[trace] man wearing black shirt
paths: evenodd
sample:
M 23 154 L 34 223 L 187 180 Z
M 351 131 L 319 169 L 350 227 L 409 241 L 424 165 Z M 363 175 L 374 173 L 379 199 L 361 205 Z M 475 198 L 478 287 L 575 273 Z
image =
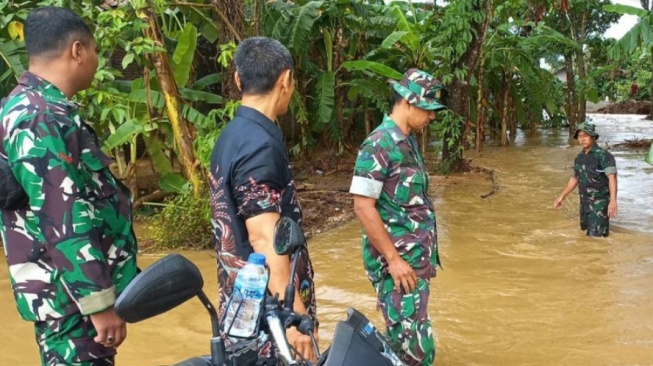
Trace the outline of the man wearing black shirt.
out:
M 269 292 L 283 296 L 290 274 L 290 257 L 276 255 L 273 246 L 274 226 L 281 216 L 286 216 L 301 224 L 302 214 L 298 201 L 281 130 L 274 122 L 277 117 L 286 113 L 294 90 L 293 70 L 294 66 L 290 52 L 278 41 L 264 37 L 253 37 L 245 40 L 239 44 L 235 56 L 236 71 L 235 80 L 243 94 L 241 106 L 237 110 L 233 120 L 228 123 L 215 145 L 211 157 L 210 185 L 214 236 L 218 258 L 218 272 L 220 292 L 220 311 L 224 314 L 227 301 L 232 292 L 237 272 L 245 264 L 250 253 L 254 252 L 263 253 L 270 268 Z M 297 291 L 293 308 L 296 312 L 309 314 L 316 320 L 316 307 L 312 264 L 307 254 L 300 261 L 295 279 Z M 311 340 L 292 327 L 286 333 L 288 340 L 293 347 L 307 359 L 316 360 Z M 273 351 L 269 344 L 261 351 L 264 357 L 273 357 Z

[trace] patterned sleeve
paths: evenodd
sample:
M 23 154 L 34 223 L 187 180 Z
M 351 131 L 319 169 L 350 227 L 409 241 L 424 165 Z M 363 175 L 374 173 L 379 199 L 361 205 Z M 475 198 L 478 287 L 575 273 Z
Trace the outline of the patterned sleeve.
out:
M 55 266 L 54 271 L 60 272 L 62 282 L 70 295 L 77 304 L 82 314 L 90 314 L 105 310 L 115 302 L 115 293 L 112 280 L 105 257 L 101 249 L 97 234 L 93 227 L 93 220 L 97 220 L 93 205 L 85 198 L 86 180 L 81 168 L 80 130 L 74 121 L 63 115 L 53 114 L 36 114 L 16 123 L 5 143 L 6 153 L 14 174 L 27 193 L 29 202 L 25 235 L 35 242 L 45 246 Z
M 574 177 L 577 179 L 581 178 L 580 177 L 581 164 L 579 160 L 580 160 L 579 157 L 576 157 L 572 170 L 572 177 Z
M 617 174 L 616 162 L 615 161 L 614 157 L 611 153 L 606 151 L 602 156 L 600 160 L 600 167 L 604 170 L 604 174 L 607 175 L 613 174 Z
M 382 189 L 388 173 L 390 163 L 389 152 L 385 149 L 379 143 L 367 140 L 360 148 L 354 169 L 354 174 L 350 188 L 350 193 L 371 198 L 378 199 L 382 193 Z
M 243 155 L 235 165 L 232 174 L 233 197 L 235 198 L 239 216 L 246 219 L 268 212 L 281 212 L 281 203 L 282 195 L 285 185 L 288 168 L 288 160 L 283 152 L 266 144 L 254 148 L 249 152 Z

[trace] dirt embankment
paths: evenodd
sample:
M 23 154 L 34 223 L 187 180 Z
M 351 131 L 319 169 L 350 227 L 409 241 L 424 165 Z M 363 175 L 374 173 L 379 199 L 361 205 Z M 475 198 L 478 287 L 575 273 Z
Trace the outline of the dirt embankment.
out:
M 597 113 L 610 114 L 636 114 L 651 115 L 651 102 L 647 101 L 638 101 L 630 100 L 617 103 L 608 104 L 608 105 L 597 110 Z
M 303 213 L 303 226 L 307 237 L 335 228 L 355 218 L 353 210 L 353 196 L 348 193 L 351 182 L 356 155 L 350 154 L 337 158 L 332 154 L 325 151 L 317 154 L 292 161 L 293 170 L 299 199 Z M 426 162 L 431 170 L 431 188 L 436 196 L 443 194 L 443 188 L 450 185 L 456 185 L 467 179 L 473 178 L 486 179 L 492 183 L 484 198 L 495 193 L 498 188 L 495 183 L 493 172 L 484 168 L 470 165 L 468 161 L 465 167 L 466 173 L 447 176 L 436 175 L 434 170 L 436 163 L 435 159 L 428 157 Z

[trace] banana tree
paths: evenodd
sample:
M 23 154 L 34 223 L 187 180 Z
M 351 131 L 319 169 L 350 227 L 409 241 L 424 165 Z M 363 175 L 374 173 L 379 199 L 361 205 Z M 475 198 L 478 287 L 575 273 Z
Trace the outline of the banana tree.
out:
M 6 0 L 0 0 L 0 95 L 6 96 L 16 83 L 20 75 L 26 70 L 27 58 L 24 46 L 23 22 L 29 11 L 20 4 Z
M 637 52 L 643 49 L 648 51 L 653 62 L 653 4 L 646 0 L 641 0 L 644 9 L 625 5 L 605 5 L 605 10 L 619 14 L 636 15 L 639 19 L 636 25 L 631 28 L 622 38 L 618 40 L 615 44 L 609 51 L 609 57 L 614 60 L 623 60 Z M 653 78 L 651 78 L 651 101 L 653 106 Z M 653 119 L 653 109 L 647 118 Z
M 327 118 L 326 115 L 333 109 L 333 101 L 329 102 L 328 89 L 333 90 L 333 74 L 328 71 L 323 71 L 320 66 L 315 64 L 311 58 L 311 48 L 306 46 L 315 42 L 314 24 L 322 15 L 324 1 L 301 1 L 293 3 L 278 1 L 272 1 L 267 4 L 266 13 L 263 23 L 263 29 L 266 34 L 278 40 L 286 46 L 293 55 L 295 66 L 296 89 L 291 101 L 291 110 L 300 130 L 299 143 L 291 150 L 296 153 L 302 150 L 311 143 L 311 133 L 312 127 L 309 121 L 313 120 L 313 116 L 309 115 L 309 96 L 313 95 L 311 85 L 316 83 L 314 78 L 320 82 L 318 89 L 322 103 L 319 122 Z

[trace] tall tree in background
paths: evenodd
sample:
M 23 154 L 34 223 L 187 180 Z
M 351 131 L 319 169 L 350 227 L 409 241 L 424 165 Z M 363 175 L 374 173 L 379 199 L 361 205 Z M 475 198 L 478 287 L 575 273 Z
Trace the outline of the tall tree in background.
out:
M 653 62 L 653 3 L 648 0 L 640 0 L 643 9 L 624 5 L 611 5 L 605 6 L 606 10 L 619 14 L 627 14 L 634 15 L 639 17 L 638 23 L 629 30 L 609 51 L 609 57 L 614 60 L 623 60 L 641 50 L 647 50 L 650 54 L 651 59 Z M 653 106 L 653 76 L 651 79 L 651 105 Z M 648 118 L 653 120 L 653 107 Z
M 238 43 L 245 37 L 244 26 L 245 20 L 243 4 L 243 0 L 212 0 L 218 26 L 218 44 L 223 45 L 233 42 Z M 235 82 L 234 76 L 235 68 L 232 62 L 223 73 L 222 92 L 224 96 L 234 100 L 239 99 L 240 93 Z M 254 4 L 259 5 L 256 1 Z
M 604 7 L 611 4 L 610 0 L 563 0 L 553 2 L 551 15 L 549 19 L 558 31 L 578 43 L 581 47 L 574 49 L 566 49 L 563 53 L 567 76 L 567 115 L 570 133 L 574 132 L 578 121 L 584 121 L 586 117 L 586 105 L 588 96 L 595 94 L 592 90 L 587 78 L 586 46 L 589 40 L 593 38 L 601 37 L 610 26 L 620 18 L 614 13 L 606 11 Z
M 443 137 L 444 142 L 442 153 L 442 159 L 448 164 L 451 171 L 461 171 L 464 165 L 463 156 L 463 144 L 465 140 L 465 132 L 471 130 L 470 107 L 470 84 L 479 63 L 482 48 L 485 42 L 489 24 L 491 20 L 490 13 L 492 9 L 492 4 L 490 0 L 460 0 L 447 6 L 441 25 L 441 31 L 448 33 L 441 39 L 443 48 L 448 41 L 453 45 L 449 60 L 453 62 L 451 69 L 454 75 L 448 98 L 448 108 L 463 121 L 459 131 L 451 130 L 447 131 Z M 471 30 L 469 34 L 464 33 L 463 29 Z

